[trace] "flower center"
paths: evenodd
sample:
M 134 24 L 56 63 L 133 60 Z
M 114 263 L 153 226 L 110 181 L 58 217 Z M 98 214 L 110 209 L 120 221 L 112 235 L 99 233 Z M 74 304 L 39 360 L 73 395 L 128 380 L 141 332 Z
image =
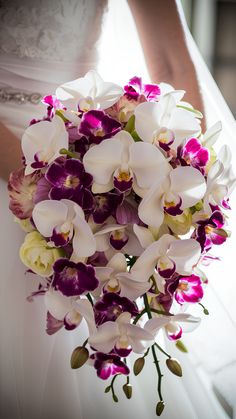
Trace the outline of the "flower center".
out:
M 183 291 L 187 291 L 188 289 L 188 283 L 186 282 L 181 282 L 180 284 L 179 282 L 178 289 L 178 290 Z
M 75 176 L 69 175 L 68 175 L 65 180 L 64 182 L 64 186 L 68 188 L 72 188 L 74 189 L 79 186 L 80 182 L 79 178 Z
M 67 267 L 66 270 L 66 277 L 68 278 L 72 278 L 76 276 L 77 275 L 77 271 L 76 269 L 71 267 Z
M 128 182 L 130 179 L 130 173 L 125 171 L 120 171 L 122 172 L 119 172 L 118 178 L 117 176 L 118 181 L 123 181 Z
M 107 291 L 111 292 L 115 292 L 119 291 L 120 288 L 118 280 L 115 278 L 111 278 L 108 282 L 106 287 Z

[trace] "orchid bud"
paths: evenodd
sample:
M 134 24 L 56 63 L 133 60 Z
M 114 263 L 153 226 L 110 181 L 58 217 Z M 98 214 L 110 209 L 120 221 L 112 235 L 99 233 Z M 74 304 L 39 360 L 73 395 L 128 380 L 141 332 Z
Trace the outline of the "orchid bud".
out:
M 118 398 L 113 392 L 112 398 L 113 396 L 113 401 L 116 402 L 118 402 Z
M 177 348 L 182 352 L 187 353 L 188 351 L 187 349 L 181 340 L 177 340 L 176 345 Z
M 144 357 L 143 357 L 136 359 L 136 360 L 134 364 L 133 370 L 136 377 L 140 372 L 141 372 L 145 364 L 145 360 Z
M 89 352 L 84 346 L 75 348 L 71 356 L 71 367 L 72 369 L 76 369 L 81 367 L 85 364 L 89 357 Z
M 127 398 L 127 399 L 131 399 L 132 395 L 132 386 L 129 384 L 124 384 L 123 386 L 123 390 Z
M 166 364 L 168 368 L 173 374 L 177 376 L 182 377 L 182 369 L 180 364 L 178 360 L 173 358 L 170 358 L 166 360 Z
M 163 401 L 159 401 L 157 404 L 156 409 L 156 415 L 159 416 L 161 415 L 164 409 L 165 405 Z

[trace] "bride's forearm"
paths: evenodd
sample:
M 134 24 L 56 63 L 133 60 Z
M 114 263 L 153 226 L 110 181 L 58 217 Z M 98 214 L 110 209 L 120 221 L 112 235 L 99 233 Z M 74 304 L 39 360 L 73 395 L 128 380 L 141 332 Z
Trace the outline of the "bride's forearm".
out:
M 144 52 L 145 57 L 150 75 L 153 82 L 165 81 L 171 84 L 177 89 L 182 89 L 186 90 L 185 100 L 190 102 L 195 108 L 203 112 L 204 108 L 195 68 L 188 49 L 183 28 L 175 0 L 128 0 L 129 5 L 135 20 Z
M 0 122 L 0 177 L 4 178 L 7 182 L 10 172 L 18 168 L 22 165 L 22 154 L 20 142 L 10 130 Z

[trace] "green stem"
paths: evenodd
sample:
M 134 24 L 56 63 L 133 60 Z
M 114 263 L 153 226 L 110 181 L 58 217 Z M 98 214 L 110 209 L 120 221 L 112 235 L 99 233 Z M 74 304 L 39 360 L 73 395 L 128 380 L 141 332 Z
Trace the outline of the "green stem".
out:
M 64 148 L 63 148 L 59 150 L 60 154 L 64 155 L 68 155 L 68 156 L 73 158 L 76 157 L 75 153 L 71 152 L 71 151 Z
M 83 345 L 81 346 L 86 347 L 87 343 L 88 343 L 88 339 L 86 339 L 83 344 Z
M 114 387 L 114 383 L 115 379 L 121 374 L 116 374 L 113 378 L 110 385 L 114 401 L 118 401 L 118 398 L 117 397 L 115 393 Z M 115 400 L 116 398 L 117 400 Z
M 198 303 L 203 309 L 203 311 L 205 315 L 209 315 L 209 311 L 207 309 L 202 303 Z
M 146 292 L 143 297 L 145 308 L 146 311 L 149 319 L 151 319 L 152 318 L 151 309 L 148 302 L 148 298 Z
M 161 389 L 161 381 L 163 376 L 160 369 L 159 364 L 159 362 L 156 355 L 155 349 L 155 345 L 154 343 L 151 347 L 154 361 L 156 368 L 158 376 L 158 388 L 157 388 L 160 401 L 164 401 L 163 400 Z M 144 294 L 143 298 L 145 306 L 149 319 L 153 318 L 152 317 L 150 306 L 149 306 L 147 294 Z
M 158 394 L 161 401 L 163 401 L 163 399 L 161 389 L 161 381 L 163 376 L 160 369 L 159 364 L 159 362 L 157 358 L 155 350 L 155 346 L 153 344 L 152 347 L 151 346 L 154 361 L 158 375 Z
M 94 304 L 91 296 L 89 293 L 88 293 L 86 296 L 93 307 Z
M 155 346 L 165 355 L 170 359 L 171 357 L 163 348 L 156 343 L 155 342 Z
M 146 309 L 143 309 L 136 317 L 133 322 L 133 324 L 136 324 L 141 317 L 146 313 Z

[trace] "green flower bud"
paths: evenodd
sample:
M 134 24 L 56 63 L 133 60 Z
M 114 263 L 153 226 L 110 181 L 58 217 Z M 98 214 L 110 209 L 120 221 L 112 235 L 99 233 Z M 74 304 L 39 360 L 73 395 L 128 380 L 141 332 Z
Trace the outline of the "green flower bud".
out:
M 77 369 L 81 367 L 85 364 L 89 357 L 89 352 L 84 346 L 75 348 L 71 356 L 71 368 L 73 369 Z
M 187 353 L 188 351 L 187 349 L 181 340 L 178 340 L 176 343 L 176 347 L 182 352 Z
M 173 374 L 177 376 L 182 377 L 182 369 L 180 364 L 178 360 L 173 358 L 170 358 L 166 360 L 166 364 L 168 368 Z

